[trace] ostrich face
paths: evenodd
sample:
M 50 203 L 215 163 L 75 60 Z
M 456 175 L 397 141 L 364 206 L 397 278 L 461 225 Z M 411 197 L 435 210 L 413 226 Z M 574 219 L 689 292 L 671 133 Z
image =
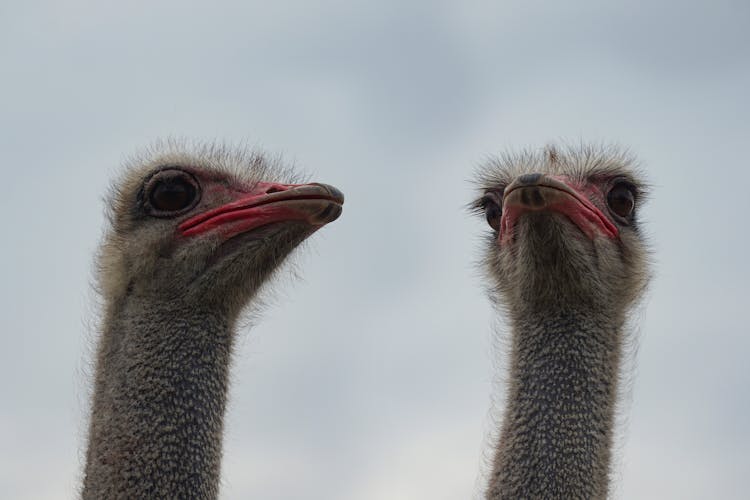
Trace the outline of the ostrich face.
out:
M 618 151 L 589 149 L 561 152 L 548 147 L 543 153 L 507 156 L 487 166 L 480 177 L 481 197 L 473 204 L 477 210 L 483 212 L 493 231 L 486 259 L 493 277 L 495 290 L 507 305 L 534 304 L 543 308 L 568 307 L 574 303 L 630 305 L 641 293 L 647 280 L 645 247 L 638 226 L 638 211 L 644 199 L 644 188 L 632 166 L 632 160 Z
M 116 295 L 133 294 L 150 298 L 177 299 L 217 306 L 216 300 L 226 301 L 230 307 L 242 306 L 294 248 L 319 228 L 337 219 L 342 212 L 343 194 L 335 188 L 324 184 L 293 184 L 291 174 L 259 156 L 215 153 L 211 155 L 170 154 L 157 156 L 129 172 L 113 195 L 111 214 L 112 228 L 99 261 L 105 274 L 103 286 Z

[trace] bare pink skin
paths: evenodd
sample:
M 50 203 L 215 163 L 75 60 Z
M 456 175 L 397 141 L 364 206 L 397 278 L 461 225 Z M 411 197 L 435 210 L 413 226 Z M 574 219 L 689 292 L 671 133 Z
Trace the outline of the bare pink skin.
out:
M 503 197 L 503 205 L 499 238 L 501 243 L 509 241 L 512 237 L 515 226 L 519 217 L 525 213 L 539 211 L 552 211 L 560 213 L 568 217 L 588 238 L 593 239 L 597 236 L 602 236 L 612 239 L 619 237 L 619 232 L 617 228 L 589 199 L 586 194 L 601 197 L 600 191 L 593 186 L 585 186 L 577 187 L 566 176 L 545 176 L 539 183 L 531 186 L 513 182 L 505 189 Z M 520 196 L 520 190 L 538 189 L 544 193 L 544 202 L 534 206 Z
M 337 218 L 338 214 L 332 218 L 319 215 L 332 203 L 340 206 L 343 202 L 343 195 L 333 187 L 322 184 L 284 184 L 260 182 L 249 192 L 232 191 L 233 201 L 197 215 L 179 224 L 179 230 L 183 236 L 193 236 L 216 231 L 225 239 L 276 222 L 298 220 L 308 222 L 314 230 Z

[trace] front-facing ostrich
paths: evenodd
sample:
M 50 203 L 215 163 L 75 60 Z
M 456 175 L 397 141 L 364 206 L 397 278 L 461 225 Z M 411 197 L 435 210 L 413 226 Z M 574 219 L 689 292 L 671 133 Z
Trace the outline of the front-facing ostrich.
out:
M 488 239 L 485 259 L 493 299 L 504 311 L 511 328 L 507 401 L 486 494 L 487 499 L 602 499 L 608 495 L 611 448 L 628 313 L 641 296 L 648 281 L 647 254 L 636 215 L 644 197 L 644 187 L 628 156 L 613 149 L 586 147 L 563 150 L 550 147 L 542 151 L 505 156 L 486 165 L 480 173 L 481 195 L 474 206 L 484 213 L 493 231 Z
M 114 189 L 110 202 L 110 226 L 99 255 L 99 278 L 104 307 L 96 364 L 96 373 L 82 497 L 88 499 L 141 498 L 214 498 L 218 495 L 223 423 L 230 361 L 238 316 L 293 249 L 319 228 L 340 216 L 344 196 L 333 187 L 322 184 L 292 184 L 291 172 L 258 154 L 210 146 L 189 148 L 173 143 L 135 162 Z

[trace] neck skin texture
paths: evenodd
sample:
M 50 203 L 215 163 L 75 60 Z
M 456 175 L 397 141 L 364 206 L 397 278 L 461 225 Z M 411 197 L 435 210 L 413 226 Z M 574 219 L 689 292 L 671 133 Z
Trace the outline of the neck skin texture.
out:
M 227 393 L 228 371 L 233 341 L 233 320 L 217 309 L 210 310 L 179 301 L 155 302 L 129 296 L 110 308 L 98 352 L 96 378 L 82 499 L 145 498 L 216 498 L 218 493 L 223 421 Z
M 602 499 L 607 497 L 609 467 L 622 338 L 623 315 L 599 304 L 590 307 L 566 308 L 531 308 L 526 311 L 511 311 L 512 330 L 512 347 L 507 409 L 504 418 L 487 495 L 487 499 L 555 498 L 586 499 Z

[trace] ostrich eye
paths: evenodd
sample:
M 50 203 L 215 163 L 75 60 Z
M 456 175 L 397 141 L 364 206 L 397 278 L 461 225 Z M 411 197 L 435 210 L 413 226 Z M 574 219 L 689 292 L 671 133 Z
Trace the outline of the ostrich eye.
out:
M 150 179 L 146 188 L 149 207 L 152 215 L 166 217 L 179 214 L 192 207 L 197 203 L 199 196 L 199 185 L 193 176 L 180 170 L 164 170 L 155 175 Z
M 482 199 L 482 204 L 485 212 L 485 216 L 488 223 L 494 230 L 499 231 L 502 214 L 502 198 L 497 192 L 488 192 Z
M 635 206 L 635 199 L 632 187 L 624 183 L 618 183 L 610 191 L 607 197 L 607 201 L 610 208 L 614 213 L 621 217 L 627 217 L 631 215 Z

